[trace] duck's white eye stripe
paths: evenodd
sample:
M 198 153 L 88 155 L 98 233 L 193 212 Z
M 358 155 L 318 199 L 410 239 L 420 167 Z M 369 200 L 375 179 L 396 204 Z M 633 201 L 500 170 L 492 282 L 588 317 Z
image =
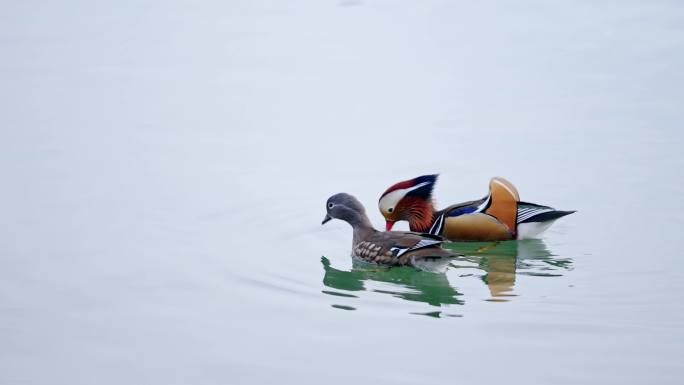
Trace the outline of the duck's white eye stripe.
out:
M 404 189 L 398 189 L 391 192 L 382 197 L 379 202 L 379 207 L 381 211 L 385 211 L 389 212 L 389 208 L 393 208 L 410 192 L 417 189 L 423 187 L 431 182 L 424 182 L 415 186 Z

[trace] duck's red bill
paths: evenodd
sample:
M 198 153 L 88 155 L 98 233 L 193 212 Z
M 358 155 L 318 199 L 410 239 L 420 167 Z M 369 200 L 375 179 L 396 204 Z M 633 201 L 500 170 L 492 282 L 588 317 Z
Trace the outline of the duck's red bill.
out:
M 395 222 L 393 221 L 387 220 L 386 223 L 386 231 L 390 231 L 394 225 Z

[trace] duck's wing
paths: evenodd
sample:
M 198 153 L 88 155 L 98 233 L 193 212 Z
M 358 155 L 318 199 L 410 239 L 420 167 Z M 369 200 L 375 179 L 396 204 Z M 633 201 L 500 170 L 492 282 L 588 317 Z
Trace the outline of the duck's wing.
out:
M 487 199 L 488 202 L 483 207 L 483 212 L 494 217 L 508 227 L 509 231 L 515 234 L 517 221 L 517 207 L 520 199 L 518 191 L 510 182 L 503 178 L 499 177 L 491 178 L 489 189 L 489 195 Z
M 477 212 L 481 205 L 485 202 L 487 198 L 483 198 L 483 199 L 455 204 L 437 212 L 433 223 L 427 233 L 432 236 L 438 236 L 443 234 L 444 227 L 446 218 L 457 217 L 466 214 Z
M 488 197 L 477 200 L 469 201 L 456 204 L 449 206 L 442 210 L 437 213 L 439 215 L 443 214 L 448 217 L 451 216 L 457 216 L 474 212 L 478 210 Z
M 519 197 L 517 189 L 508 181 L 500 177 L 491 178 L 489 189 L 489 193 L 485 198 L 475 201 L 466 202 L 450 206 L 436 214 L 434 221 L 428 232 L 432 234 L 442 235 L 449 239 L 470 239 L 474 240 L 501 239 L 508 239 L 514 236 L 517 230 L 517 204 Z
M 410 263 L 412 255 L 416 256 L 413 252 L 431 249 L 431 252 L 421 252 L 421 254 L 429 254 L 436 258 L 456 255 L 438 247 L 444 241 L 438 237 L 424 237 L 416 233 L 402 232 L 377 232 L 372 234 L 356 245 L 354 249 L 354 255 L 367 261 L 377 263 L 381 263 L 397 265 L 404 265 Z
M 364 240 L 373 245 L 373 248 L 382 247 L 378 250 L 382 253 L 389 251 L 398 256 L 410 251 L 422 248 L 441 244 L 444 241 L 440 238 L 430 238 L 424 237 L 416 233 L 406 232 L 376 232 Z

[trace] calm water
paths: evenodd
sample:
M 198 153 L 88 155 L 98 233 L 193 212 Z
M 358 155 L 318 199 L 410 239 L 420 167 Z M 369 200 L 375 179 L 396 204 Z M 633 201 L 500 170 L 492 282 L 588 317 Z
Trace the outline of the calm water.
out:
M 681 237 L 684 226 L 684 108 L 684 6 L 674 1 L 525 2 L 361 1 L 310 1 L 146 2 L 17 2 L 0 5 L 0 181 L 0 384 L 199 384 L 328 383 L 429 384 L 456 383 L 605 384 L 680 383 L 684 370 L 684 254 Z M 540 241 L 449 244 L 462 254 L 443 275 L 353 263 L 350 257 L 351 229 L 337 220 L 320 227 L 326 197 L 343 190 L 364 202 L 376 228 L 384 224 L 376 206 L 380 192 L 396 181 L 435 171 L 442 174 L 435 192 L 439 206 L 484 196 L 489 178 L 501 174 L 516 184 L 524 200 L 578 212 L 556 223 Z

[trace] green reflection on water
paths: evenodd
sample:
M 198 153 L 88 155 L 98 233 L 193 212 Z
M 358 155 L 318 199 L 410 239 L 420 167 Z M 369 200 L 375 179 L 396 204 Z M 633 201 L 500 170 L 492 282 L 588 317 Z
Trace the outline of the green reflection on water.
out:
M 323 279 L 324 285 L 331 288 L 348 291 L 366 291 L 365 281 L 371 281 L 389 283 L 398 286 L 398 290 L 386 290 L 372 289 L 373 292 L 388 294 L 405 300 L 423 302 L 435 306 L 439 306 L 443 304 L 464 304 L 457 297 L 462 295 L 456 289 L 450 285 L 446 275 L 425 272 L 409 267 L 399 267 L 389 268 L 355 261 L 350 271 L 340 270 L 330 266 L 330 262 L 325 256 L 321 260 L 325 273 Z M 340 296 L 345 294 L 337 292 L 323 292 L 327 294 Z
M 572 269 L 572 260 L 568 258 L 557 257 L 551 253 L 543 241 L 538 239 L 492 242 L 459 242 L 445 243 L 444 247 L 464 255 L 460 260 L 476 264 L 478 270 L 485 273 L 479 277 L 488 288 L 492 297 L 491 301 L 505 301 L 509 297 L 516 296 L 513 292 L 516 280 L 516 275 L 527 275 L 545 277 L 561 276 L 563 271 Z M 465 268 L 454 263 L 451 267 L 458 268 Z
M 459 277 L 477 276 L 488 287 L 491 297 L 488 301 L 501 302 L 509 300 L 515 296 L 516 275 L 547 277 L 559 276 L 572 267 L 572 259 L 554 256 L 540 239 L 519 241 L 489 242 L 458 242 L 446 243 L 444 247 L 460 253 L 464 257 L 457 258 L 450 264 L 450 269 L 463 272 Z M 340 270 L 331 266 L 328 258 L 322 257 L 321 261 L 324 270 L 323 283 L 326 287 L 336 290 L 322 290 L 325 294 L 339 297 L 358 298 L 352 292 L 368 291 L 385 294 L 408 301 L 422 302 L 432 306 L 461 305 L 465 303 L 465 297 L 449 281 L 447 274 L 428 273 L 408 267 L 396 267 L 392 268 L 355 261 L 350 271 Z M 366 289 L 369 283 L 390 283 L 397 289 Z M 428 312 L 419 314 L 439 317 L 439 312 Z M 468 270 L 474 270 L 472 274 L 468 274 Z

